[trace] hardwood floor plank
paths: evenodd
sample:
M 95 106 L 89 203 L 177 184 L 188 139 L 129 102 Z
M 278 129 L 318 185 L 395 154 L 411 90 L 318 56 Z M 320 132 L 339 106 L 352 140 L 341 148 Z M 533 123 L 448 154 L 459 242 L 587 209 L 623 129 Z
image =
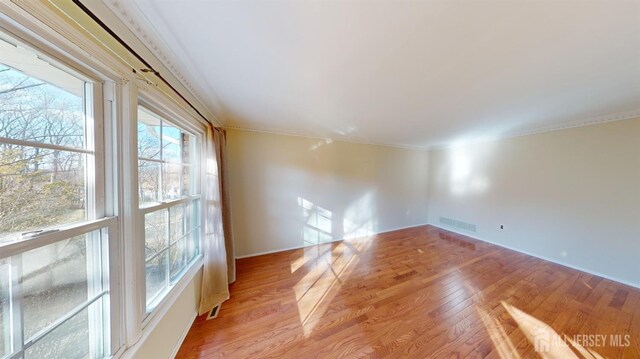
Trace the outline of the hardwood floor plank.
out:
M 629 335 L 629 346 L 612 345 L 610 340 L 603 346 L 587 345 L 566 347 L 562 353 L 577 357 L 640 358 L 640 290 L 608 280 L 430 226 L 420 226 L 374 236 L 237 260 L 237 282 L 230 287 L 231 299 L 224 303 L 217 319 L 207 321 L 198 317 L 176 357 L 183 358 L 526 358 L 539 356 L 532 342 L 535 330 L 542 327 L 558 336 L 580 339 L 587 335 Z

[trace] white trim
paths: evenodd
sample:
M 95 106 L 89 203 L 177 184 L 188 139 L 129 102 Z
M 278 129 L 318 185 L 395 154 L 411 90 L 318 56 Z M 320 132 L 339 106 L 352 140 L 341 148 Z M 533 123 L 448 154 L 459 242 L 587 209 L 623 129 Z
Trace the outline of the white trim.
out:
M 131 345 L 123 352 L 112 359 L 130 359 L 135 358 L 137 352 L 144 344 L 148 338 L 175 303 L 187 287 L 194 279 L 197 274 L 204 266 L 204 260 L 200 254 L 200 257 L 185 274 L 177 284 L 169 290 L 167 294 L 161 302 L 145 320 L 142 332 L 137 341 Z
M 267 251 L 261 252 L 245 255 L 235 257 L 236 259 L 240 259 L 282 252 L 309 247 L 325 244 L 333 243 L 342 241 L 364 237 L 371 236 L 381 235 L 383 234 L 400 230 L 424 226 L 428 225 L 428 222 L 423 224 L 415 224 L 407 226 L 392 229 L 384 230 L 380 232 L 372 233 L 367 235 L 350 238 L 335 239 L 330 241 L 316 244 L 311 244 L 289 247 Z
M 195 136 L 199 135 L 203 137 L 206 129 L 209 124 L 200 118 L 192 115 L 188 112 L 173 103 L 166 101 L 161 95 L 151 91 L 143 85 L 138 87 L 138 106 L 155 115 L 161 120 L 176 126 L 182 127 L 188 132 Z
M 231 125 L 227 125 L 222 128 L 229 130 L 234 130 L 252 132 L 286 136 L 290 136 L 324 141 L 329 140 L 339 142 L 386 147 L 408 150 L 420 151 L 425 152 L 431 149 L 428 147 L 385 143 L 372 141 L 363 138 L 344 136 L 334 137 L 328 136 L 324 137 L 299 133 L 297 132 L 280 129 L 263 129 L 253 128 Z
M 25 238 L 15 242 L 9 242 L 0 246 L 2 253 L 1 259 L 19 254 L 44 246 L 70 238 L 88 233 L 105 228 L 109 228 L 113 232 L 117 224 L 117 217 L 104 217 L 99 219 L 77 224 L 73 224 L 61 227 L 55 227 L 50 231 L 45 229 L 43 234 Z M 112 233 L 110 231 L 110 235 L 117 235 Z
M 640 289 L 640 283 L 633 283 L 611 276 L 570 264 L 529 252 L 518 249 L 488 240 L 477 237 L 461 231 L 443 227 L 430 223 L 429 225 L 437 228 L 465 236 L 473 239 L 491 244 L 503 248 L 540 259 L 546 261 L 566 267 L 575 270 L 594 275 L 622 284 L 632 287 Z
M 178 352 L 181 347 L 198 315 L 197 310 L 193 313 L 191 323 L 183 329 L 183 333 L 181 334 L 180 338 L 176 344 L 176 345 L 172 351 L 170 358 L 174 358 L 176 357 Z
M 172 207 L 176 206 L 180 204 L 188 204 L 189 202 L 196 201 L 201 199 L 201 195 L 197 194 L 199 195 L 194 195 L 187 197 L 165 201 L 155 202 L 153 204 L 141 206 L 139 209 L 142 213 L 144 215 Z
M 303 245 L 281 248 L 272 250 L 253 253 L 252 254 L 236 256 L 235 258 L 237 259 L 241 259 L 254 257 L 264 255 L 276 253 L 284 252 L 297 249 L 323 244 L 334 243 L 332 242 L 342 241 L 342 239 L 338 239 L 340 240 L 333 240 L 331 241 L 318 244 L 311 245 Z
M 179 58 L 173 49 L 167 43 L 163 37 L 158 34 L 156 27 L 163 24 L 151 23 L 145 14 L 134 1 L 105 0 L 104 3 L 115 15 L 147 48 L 196 99 L 202 104 L 207 106 L 211 112 L 212 118 L 216 126 L 224 125 L 216 115 L 222 112 L 218 98 L 206 84 L 206 82 L 202 82 L 203 78 L 191 64 L 189 59 L 184 56 L 187 54 L 179 48 L 175 49 L 182 54 Z M 185 58 L 188 60 L 185 64 Z M 196 85 L 194 89 L 193 83 Z M 187 76 L 182 73 L 185 72 Z M 203 94 L 207 96 L 200 96 Z
M 112 1 L 85 1 L 81 3 L 88 9 L 124 41 L 128 46 L 132 48 L 148 63 L 165 78 L 168 83 L 175 88 L 178 93 L 183 96 L 209 121 L 213 124 L 220 126 L 221 124 L 219 120 L 213 112 L 189 86 L 182 75 L 176 76 L 177 71 L 171 69 L 151 49 L 158 46 L 149 47 L 148 41 L 143 41 L 144 35 L 138 31 L 133 32 L 129 25 L 134 20 L 124 17 L 127 13 L 126 10 L 119 10 L 118 5 L 123 8 L 125 2 Z M 164 94 L 179 103 L 183 103 L 184 100 L 173 94 Z M 189 112 L 193 111 L 193 115 L 199 118 L 198 114 L 190 108 L 186 108 Z
M 64 146 L 52 144 L 44 142 L 40 142 L 25 140 L 13 139 L 0 136 L 0 143 L 3 143 L 20 146 L 47 149 L 57 151 L 61 151 L 78 153 L 94 155 L 94 149 L 88 149 L 76 147 Z
M 31 48 L 56 62 L 61 63 L 83 78 L 88 82 L 99 82 L 105 80 L 120 81 L 124 78 L 135 78 L 128 67 L 116 60 L 93 42 L 77 31 L 56 14 L 52 14 L 49 8 L 42 5 L 39 1 L 27 0 L 13 0 L 17 3 L 12 3 L 7 0 L 0 0 L 0 27 L 20 41 L 28 43 Z
M 504 134 L 489 138 L 480 138 L 462 143 L 447 143 L 440 145 L 436 145 L 430 146 L 429 150 L 439 150 L 458 147 L 473 144 L 485 143 L 490 142 L 528 136 L 564 130 L 573 128 L 577 128 L 608 123 L 611 122 L 635 119 L 640 117 L 640 108 L 632 111 L 616 113 L 603 116 L 588 118 L 589 119 L 577 120 L 562 124 L 540 127 L 530 130 L 521 131 L 509 134 L 509 133 Z
M 128 81 L 122 86 L 119 110 L 120 118 L 120 137 L 118 141 L 119 154 L 121 190 L 121 215 L 123 219 L 123 230 L 121 238 L 128 238 L 122 242 L 121 260 L 123 267 L 123 296 L 125 336 L 124 346 L 131 346 L 140 339 L 142 331 L 141 324 L 144 305 L 144 288 L 145 282 L 144 271 L 138 268 L 144 257 L 144 251 L 139 239 L 144 237 L 144 226 L 138 225 L 140 216 L 138 209 L 138 165 L 137 160 L 133 160 L 133 154 L 137 154 L 137 123 L 136 119 L 137 109 L 137 85 L 135 81 Z
M 505 138 L 519 137 L 567 129 L 601 124 L 611 122 L 632 119 L 640 117 L 640 109 L 636 109 L 632 111 L 622 112 L 609 114 L 607 115 L 572 121 L 567 123 L 540 127 L 530 130 L 521 131 L 511 135 L 507 135 Z

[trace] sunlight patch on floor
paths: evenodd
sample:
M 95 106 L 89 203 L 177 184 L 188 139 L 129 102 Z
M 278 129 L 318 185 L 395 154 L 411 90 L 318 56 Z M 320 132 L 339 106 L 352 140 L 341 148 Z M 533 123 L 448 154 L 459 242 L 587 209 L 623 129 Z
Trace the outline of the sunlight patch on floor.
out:
M 318 261 L 318 265 L 303 278 L 299 283 L 294 286 L 294 290 L 298 305 L 300 320 L 306 338 L 310 335 L 335 296 L 340 290 L 344 280 L 349 277 L 351 271 L 355 268 L 358 261 L 358 255 L 343 244 L 341 244 L 333 250 L 339 254 L 332 263 L 333 256 L 325 256 Z
M 571 348 L 572 345 L 583 358 L 603 358 L 599 354 L 592 350 L 586 348 L 575 342 L 569 337 L 558 334 L 551 326 L 527 313 L 503 301 L 502 305 L 517 323 L 519 328 L 525 335 L 536 351 L 543 359 L 568 358 L 580 358 Z
M 480 318 L 498 354 L 501 359 L 520 359 L 520 356 L 503 327 L 498 320 L 494 318 L 485 310 L 479 307 L 477 309 Z
M 374 193 L 369 191 L 345 210 L 344 217 L 336 216 L 331 210 L 322 207 L 303 197 L 298 197 L 298 205 L 301 209 L 303 221 L 303 230 L 302 234 L 305 247 L 302 256 L 290 262 L 292 274 L 304 267 L 310 267 L 309 271 L 293 288 L 304 334 L 307 338 L 322 318 L 334 298 L 339 292 L 343 283 L 355 268 L 362 253 L 368 249 L 372 242 L 375 224 L 372 219 L 374 204 Z M 345 238 L 341 243 L 333 242 L 334 238 Z

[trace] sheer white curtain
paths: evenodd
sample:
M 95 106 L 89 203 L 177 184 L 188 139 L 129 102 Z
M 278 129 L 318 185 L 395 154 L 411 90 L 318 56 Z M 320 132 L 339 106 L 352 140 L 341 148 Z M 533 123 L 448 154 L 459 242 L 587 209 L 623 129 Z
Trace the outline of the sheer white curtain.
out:
M 203 203 L 205 219 L 204 225 L 205 233 L 202 245 L 204 260 L 204 267 L 201 298 L 199 311 L 200 315 L 205 314 L 229 298 L 228 284 L 235 281 L 235 262 L 233 250 L 233 238 L 231 226 L 225 155 L 226 149 L 226 138 L 224 130 L 216 129 L 209 127 L 206 138 L 206 179 Z

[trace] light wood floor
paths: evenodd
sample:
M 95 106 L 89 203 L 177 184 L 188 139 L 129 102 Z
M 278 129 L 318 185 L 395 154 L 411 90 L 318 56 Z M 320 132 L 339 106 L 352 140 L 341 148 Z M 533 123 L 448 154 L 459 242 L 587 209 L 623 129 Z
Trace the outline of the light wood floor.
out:
M 368 239 L 353 240 L 238 260 L 237 282 L 231 286 L 231 299 L 224 303 L 217 319 L 206 321 L 202 318 L 197 319 L 178 354 L 177 358 L 345 358 L 360 357 L 419 358 L 432 357 L 475 358 L 574 358 L 640 358 L 640 291 L 618 283 L 429 226 L 423 226 L 391 232 Z M 550 343 L 551 351 L 539 355 L 534 349 L 535 336 Z M 619 335 L 622 345 L 629 334 L 630 346 L 612 346 L 610 335 Z M 605 344 L 589 342 L 595 339 L 582 334 L 607 335 Z M 563 335 L 579 341 L 575 346 L 561 346 Z

